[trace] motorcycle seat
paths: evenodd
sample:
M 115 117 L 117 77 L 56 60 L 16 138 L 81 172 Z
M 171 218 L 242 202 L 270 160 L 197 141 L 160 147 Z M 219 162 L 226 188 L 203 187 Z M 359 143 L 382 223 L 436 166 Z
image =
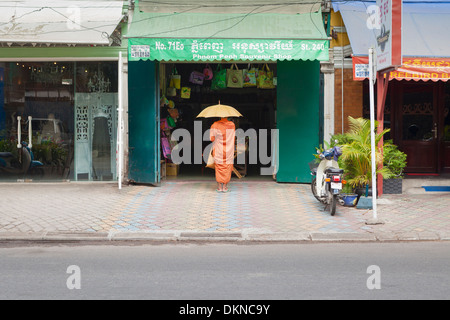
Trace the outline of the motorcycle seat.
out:
M 0 152 L 0 157 L 3 158 L 9 158 L 13 157 L 13 154 L 10 152 Z
M 343 169 L 335 168 L 327 168 L 325 171 L 326 174 L 343 174 L 344 172 L 344 170 Z

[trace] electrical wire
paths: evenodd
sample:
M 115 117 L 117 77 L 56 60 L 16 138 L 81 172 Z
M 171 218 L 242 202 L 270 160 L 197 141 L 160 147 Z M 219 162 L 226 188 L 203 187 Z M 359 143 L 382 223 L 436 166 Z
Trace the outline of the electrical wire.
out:
M 262 5 L 255 8 L 242 16 L 233 17 L 224 19 L 221 19 L 194 25 L 192 26 L 188 26 L 176 29 L 169 30 L 161 32 L 145 34 L 140 37 L 152 37 L 158 35 L 180 31 L 218 23 L 237 19 L 241 19 L 233 25 L 224 29 L 218 31 L 213 35 L 210 36 L 206 39 L 210 39 L 219 33 L 232 28 L 244 21 L 248 17 L 251 15 L 257 15 L 262 13 L 266 13 L 278 9 L 273 7 L 275 6 L 279 8 L 289 6 L 294 3 L 287 3 L 289 4 L 275 5 L 272 4 L 268 5 Z M 308 2 L 308 4 L 312 4 L 309 14 L 310 14 L 310 18 L 318 32 L 321 34 L 322 32 L 320 28 L 316 25 L 312 19 L 312 10 L 315 5 L 319 4 L 322 0 L 317 0 L 313 2 Z M 136 21 L 135 23 L 140 23 L 146 21 L 163 17 L 172 16 L 170 13 L 169 15 L 150 17 Z M 270 6 L 271 8 L 255 13 L 254 12 L 260 8 Z M 172 15 L 181 14 L 179 13 L 175 13 Z M 305 2 L 301 2 L 301 4 L 305 4 Z M 189 9 L 188 12 L 194 9 Z M 243 4 L 238 6 L 244 6 Z
M 109 39 L 111 35 L 109 35 L 106 31 L 97 28 L 112 27 L 117 27 L 118 24 L 107 24 L 94 27 L 88 27 L 84 26 L 65 15 L 53 7 L 39 7 L 41 8 L 26 13 L 18 17 L 14 17 L 8 22 L 0 24 L 2 26 L 10 23 L 14 20 L 19 19 L 27 15 L 44 10 L 44 9 L 48 9 L 60 15 L 68 21 L 66 22 L 71 22 L 75 25 L 79 27 L 84 30 L 74 29 L 70 30 L 70 32 L 83 32 L 88 30 L 93 31 L 100 33 L 102 38 Z M 46 34 L 61 33 L 67 33 L 69 30 L 52 30 L 54 31 L 39 32 L 40 35 Z M 24 35 L 28 34 L 22 31 L 19 35 Z M 30 33 L 30 35 L 35 35 L 35 33 Z M 8 35 L 14 35 L 13 33 Z M 94 7 L 97 8 L 99 7 Z

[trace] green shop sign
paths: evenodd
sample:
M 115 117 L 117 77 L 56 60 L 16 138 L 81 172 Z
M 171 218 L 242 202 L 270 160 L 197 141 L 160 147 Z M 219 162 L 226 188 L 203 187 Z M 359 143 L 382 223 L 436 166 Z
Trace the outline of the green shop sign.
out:
M 153 38 L 129 38 L 128 55 L 128 61 L 148 60 L 167 61 L 228 61 L 232 60 L 257 61 L 298 60 L 315 60 L 324 61 L 328 60 L 328 40 L 281 40 L 259 39 L 175 39 L 163 38 L 159 39 Z

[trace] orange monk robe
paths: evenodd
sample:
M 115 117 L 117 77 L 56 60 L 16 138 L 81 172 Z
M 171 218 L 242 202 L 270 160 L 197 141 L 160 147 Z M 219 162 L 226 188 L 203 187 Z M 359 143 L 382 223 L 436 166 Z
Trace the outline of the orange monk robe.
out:
M 213 123 L 210 132 L 210 140 L 213 141 L 213 152 L 215 167 L 216 181 L 219 183 L 227 183 L 230 181 L 234 163 L 235 125 L 233 122 L 224 118 Z

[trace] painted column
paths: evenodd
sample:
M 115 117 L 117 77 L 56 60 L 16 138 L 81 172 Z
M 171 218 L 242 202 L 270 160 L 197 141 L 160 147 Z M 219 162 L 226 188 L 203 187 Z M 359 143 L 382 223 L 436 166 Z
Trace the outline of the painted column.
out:
M 324 141 L 329 141 L 331 137 L 334 133 L 334 112 L 335 108 L 334 104 L 335 96 L 334 98 L 335 85 L 334 62 L 333 53 L 334 49 L 329 49 L 329 61 L 321 62 L 321 71 L 324 75 Z

